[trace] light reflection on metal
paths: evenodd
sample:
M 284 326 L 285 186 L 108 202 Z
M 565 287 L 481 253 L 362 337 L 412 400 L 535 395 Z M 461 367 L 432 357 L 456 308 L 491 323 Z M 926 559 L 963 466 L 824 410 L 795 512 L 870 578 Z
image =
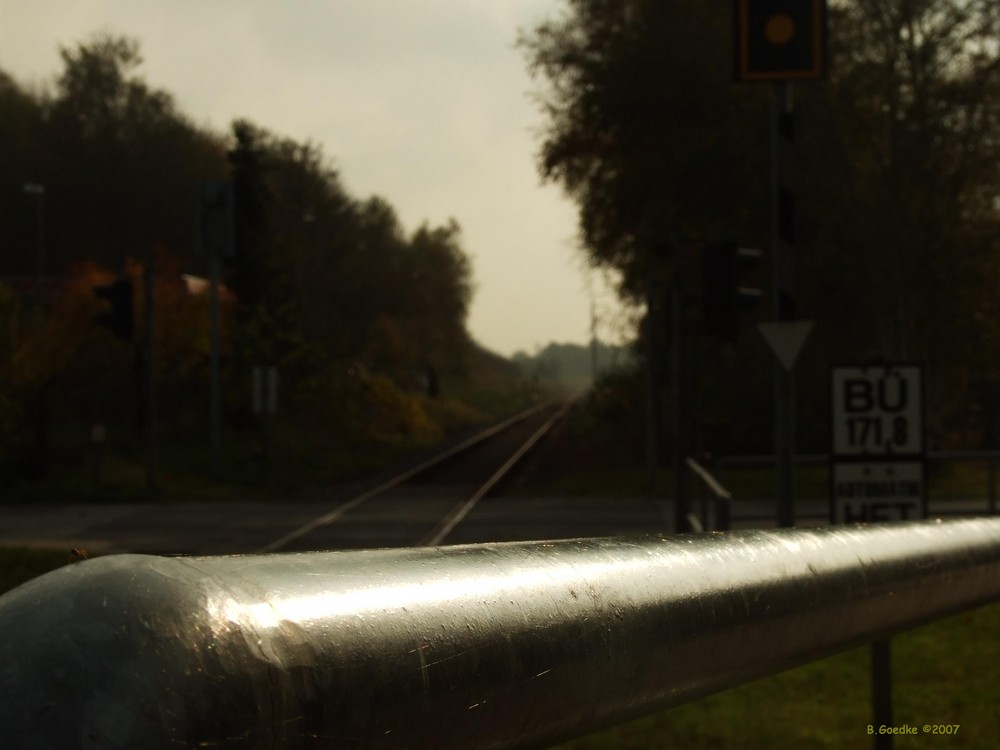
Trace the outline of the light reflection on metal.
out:
M 952 613 L 1000 599 L 1000 518 L 878 526 L 761 531 L 663 538 L 607 539 L 214 558 L 105 557 L 68 566 L 0 597 L 0 723 L 7 748 L 211 747 L 216 748 L 533 748 L 688 700 Z

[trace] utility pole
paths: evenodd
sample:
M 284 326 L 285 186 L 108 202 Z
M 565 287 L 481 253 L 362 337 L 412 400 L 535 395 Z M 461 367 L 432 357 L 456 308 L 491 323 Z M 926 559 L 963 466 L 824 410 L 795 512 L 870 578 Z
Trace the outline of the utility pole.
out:
M 590 345 L 591 363 L 592 383 L 596 384 L 598 377 L 598 350 L 597 327 L 597 320 L 593 292 L 591 289 L 590 310 Z
M 25 183 L 22 189 L 25 194 L 33 196 L 36 202 L 36 262 L 35 285 L 33 298 L 34 306 L 33 315 L 40 319 L 43 315 L 47 297 L 43 288 L 45 273 L 45 247 L 44 212 L 45 186 L 38 183 Z M 48 472 L 51 439 L 50 418 L 50 386 L 43 385 L 30 408 L 35 413 L 34 424 L 34 439 L 33 462 L 37 471 L 44 473 Z

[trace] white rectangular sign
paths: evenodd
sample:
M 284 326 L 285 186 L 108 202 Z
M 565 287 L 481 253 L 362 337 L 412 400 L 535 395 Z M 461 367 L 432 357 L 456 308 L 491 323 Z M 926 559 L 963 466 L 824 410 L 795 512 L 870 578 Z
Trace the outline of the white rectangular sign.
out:
M 831 377 L 833 455 L 835 459 L 862 460 L 866 458 L 890 458 L 900 456 L 919 456 L 923 454 L 923 387 L 921 366 L 912 364 L 833 367 Z
M 832 481 L 833 523 L 871 523 L 901 520 L 917 520 L 925 517 L 925 499 L 923 463 L 919 461 L 905 462 L 883 462 L 870 463 L 853 462 L 834 464 Z

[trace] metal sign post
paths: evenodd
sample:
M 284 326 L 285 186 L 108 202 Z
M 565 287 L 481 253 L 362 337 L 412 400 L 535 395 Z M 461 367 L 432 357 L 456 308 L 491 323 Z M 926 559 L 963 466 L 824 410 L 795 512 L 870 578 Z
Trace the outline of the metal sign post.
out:
M 898 363 L 879 365 L 834 366 L 831 371 L 831 522 L 836 523 L 866 523 L 926 518 L 926 488 L 924 480 L 924 411 L 923 367 L 918 364 Z M 873 642 L 871 648 L 873 727 L 892 726 L 891 644 L 887 637 Z M 890 734 L 874 734 L 875 750 L 891 750 L 893 742 Z

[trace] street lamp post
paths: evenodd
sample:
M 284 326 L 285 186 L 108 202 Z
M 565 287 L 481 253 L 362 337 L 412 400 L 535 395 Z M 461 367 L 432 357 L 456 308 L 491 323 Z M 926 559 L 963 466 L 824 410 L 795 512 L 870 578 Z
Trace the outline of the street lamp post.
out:
M 36 262 L 34 300 L 34 315 L 39 316 L 44 314 L 45 297 L 43 291 L 45 268 L 44 217 L 44 206 L 45 186 L 40 183 L 24 183 L 22 189 L 24 194 L 32 196 L 36 199 L 36 229 L 37 233 L 36 250 Z M 50 399 L 48 386 L 43 384 L 36 396 L 33 409 L 35 413 L 34 424 L 35 434 L 34 439 L 33 460 L 37 470 L 44 474 L 48 472 L 48 461 L 50 450 L 50 424 L 49 411 Z

